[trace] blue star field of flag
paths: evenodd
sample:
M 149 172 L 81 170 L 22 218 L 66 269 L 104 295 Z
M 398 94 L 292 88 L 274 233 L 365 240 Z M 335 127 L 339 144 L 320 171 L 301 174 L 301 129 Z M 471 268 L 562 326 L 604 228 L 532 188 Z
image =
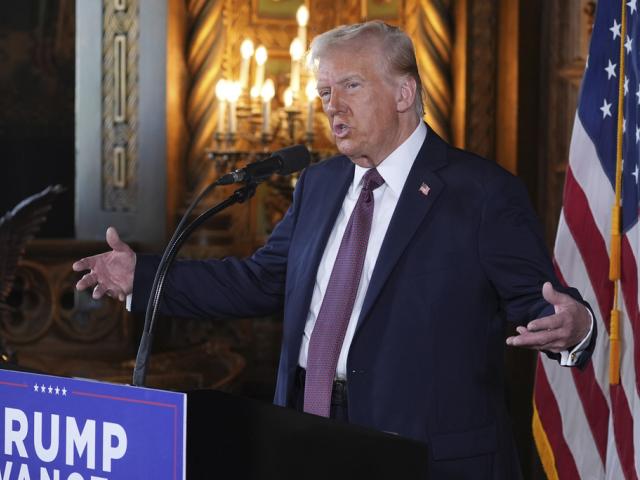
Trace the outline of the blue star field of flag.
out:
M 615 187 L 618 97 L 620 73 L 620 42 L 623 42 L 625 59 L 623 84 L 624 88 L 623 133 L 622 217 L 622 231 L 626 232 L 637 223 L 640 205 L 639 201 L 640 139 L 640 23 L 637 0 L 622 0 L 626 5 L 626 33 L 622 39 L 621 10 L 621 1 L 609 0 L 598 2 L 596 17 L 579 103 L 578 114 L 584 127 L 595 146 L 600 161 L 614 191 Z

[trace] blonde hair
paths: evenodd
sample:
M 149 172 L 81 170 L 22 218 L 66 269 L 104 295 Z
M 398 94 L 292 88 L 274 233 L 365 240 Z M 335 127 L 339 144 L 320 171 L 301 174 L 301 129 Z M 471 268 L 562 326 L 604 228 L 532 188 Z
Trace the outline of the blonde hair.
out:
M 367 22 L 340 26 L 316 36 L 311 43 L 307 58 L 307 64 L 309 68 L 316 69 L 320 58 L 330 49 L 336 46 L 369 37 L 376 39 L 380 41 L 386 65 L 390 72 L 399 76 L 408 75 L 416 81 L 416 97 L 414 103 L 415 111 L 421 118 L 424 114 L 423 97 L 423 87 L 419 73 L 413 43 L 407 34 L 398 28 L 387 24 L 379 20 L 375 20 Z

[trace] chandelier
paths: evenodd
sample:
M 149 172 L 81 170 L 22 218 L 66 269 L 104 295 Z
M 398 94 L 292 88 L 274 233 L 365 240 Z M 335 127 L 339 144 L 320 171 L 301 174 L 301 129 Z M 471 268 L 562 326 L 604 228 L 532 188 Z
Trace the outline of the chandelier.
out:
M 212 149 L 206 151 L 219 170 L 236 167 L 237 162 L 244 159 L 253 160 L 265 155 L 271 150 L 296 143 L 305 144 L 309 150 L 313 151 L 317 91 L 315 80 L 303 66 L 307 46 L 307 26 L 309 19 L 309 11 L 305 5 L 301 5 L 296 12 L 298 27 L 297 35 L 290 44 L 289 52 L 291 59 L 288 86 L 276 85 L 274 79 L 265 76 L 268 52 L 264 45 L 254 46 L 254 42 L 248 37 L 240 45 L 241 62 L 237 78 L 220 78 L 215 87 L 217 103 L 217 125 Z M 277 90 L 284 91 L 280 99 L 275 98 Z

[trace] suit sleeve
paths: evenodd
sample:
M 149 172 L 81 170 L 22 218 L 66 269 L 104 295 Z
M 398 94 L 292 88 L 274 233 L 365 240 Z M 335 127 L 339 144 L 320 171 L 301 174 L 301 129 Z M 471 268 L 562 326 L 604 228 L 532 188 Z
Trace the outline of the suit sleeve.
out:
M 295 189 L 293 202 L 282 220 L 276 227 L 266 244 L 254 253 L 251 257 L 244 259 L 233 258 L 202 260 L 180 260 L 175 262 L 168 275 L 161 305 L 161 314 L 188 317 L 239 317 L 267 315 L 278 311 L 283 307 L 288 253 L 291 238 L 296 225 L 298 206 L 301 199 L 305 175 L 303 172 Z M 147 304 L 154 275 L 159 262 L 159 257 L 142 255 L 137 258 L 133 290 L 132 311 L 144 311 Z
M 488 185 L 480 226 L 479 243 L 479 253 L 484 270 L 498 293 L 508 321 L 518 325 L 525 325 L 531 320 L 552 314 L 554 309 L 542 296 L 542 285 L 549 280 L 556 290 L 566 293 L 587 307 L 593 313 L 590 307 L 582 298 L 577 290 L 563 286 L 555 274 L 551 260 L 544 242 L 539 222 L 529 202 L 525 188 L 518 179 L 509 175 L 505 175 Z M 580 365 L 584 364 L 595 344 L 596 333 L 594 328 L 590 343 L 581 358 Z M 553 358 L 559 359 L 559 354 L 548 354 Z

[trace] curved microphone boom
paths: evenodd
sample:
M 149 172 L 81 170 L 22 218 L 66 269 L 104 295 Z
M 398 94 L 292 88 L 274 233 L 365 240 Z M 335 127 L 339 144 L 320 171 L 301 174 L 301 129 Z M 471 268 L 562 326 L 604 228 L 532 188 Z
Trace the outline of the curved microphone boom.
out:
M 275 152 L 267 159 L 251 163 L 245 167 L 225 175 L 202 191 L 189 207 L 179 223 L 162 256 L 154 278 L 147 306 L 144 325 L 133 374 L 133 385 L 144 386 L 148 361 L 151 349 L 155 319 L 158 313 L 160 300 L 163 292 L 167 273 L 180 248 L 192 232 L 207 219 L 232 204 L 244 202 L 254 194 L 258 183 L 265 180 L 274 173 L 287 175 L 305 168 L 310 163 L 310 152 L 302 145 L 295 145 Z M 244 186 L 240 188 L 228 199 L 210 208 L 189 223 L 187 223 L 191 213 L 202 199 L 218 185 L 227 185 L 237 182 L 245 182 Z
M 235 170 L 219 178 L 216 182 L 217 185 L 227 185 L 242 182 L 262 181 L 273 174 L 287 175 L 301 170 L 309 164 L 310 160 L 310 154 L 307 148 L 303 145 L 295 145 L 281 149 L 275 152 L 265 159 L 248 164 L 244 168 Z

